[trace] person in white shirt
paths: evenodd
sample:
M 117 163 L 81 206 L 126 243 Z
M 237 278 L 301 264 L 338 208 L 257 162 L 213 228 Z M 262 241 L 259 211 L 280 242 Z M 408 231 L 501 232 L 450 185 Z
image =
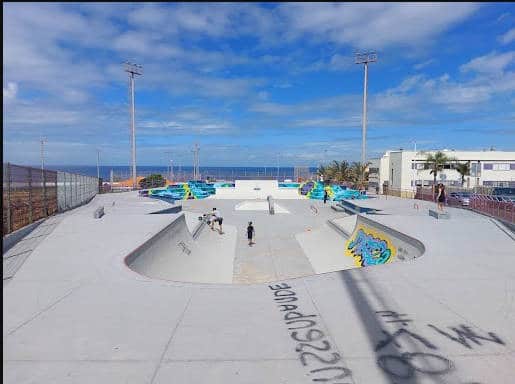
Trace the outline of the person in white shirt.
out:
M 222 228 L 223 217 L 222 216 L 219 211 L 216 210 L 216 208 L 213 208 L 212 215 L 213 219 L 211 223 L 211 229 L 214 229 L 214 222 L 217 221 L 219 225 L 219 233 L 221 234 L 223 233 Z

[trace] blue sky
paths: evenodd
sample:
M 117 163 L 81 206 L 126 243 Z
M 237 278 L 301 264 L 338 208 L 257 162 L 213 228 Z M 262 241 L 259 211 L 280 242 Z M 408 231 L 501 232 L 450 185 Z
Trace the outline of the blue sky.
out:
M 39 137 L 46 137 L 47 164 L 95 165 L 97 147 L 101 150 L 102 164 L 125 165 L 130 162 L 127 77 L 121 65 L 126 59 L 144 65 L 144 74 L 136 80 L 137 159 L 139 165 L 167 165 L 170 150 L 175 164 L 191 165 L 193 143 L 200 143 L 200 161 L 203 166 L 245 165 L 250 166 L 314 165 L 334 159 L 360 159 L 363 67 L 354 64 L 353 53 L 359 50 L 376 50 L 380 59 L 369 67 L 368 157 L 376 157 L 386 150 L 403 148 L 432 149 L 442 148 L 515 150 L 515 4 L 506 3 L 419 3 L 335 3 L 177 3 L 79 3 L 69 4 L 3 3 L 3 140 L 4 160 L 20 164 L 39 164 Z

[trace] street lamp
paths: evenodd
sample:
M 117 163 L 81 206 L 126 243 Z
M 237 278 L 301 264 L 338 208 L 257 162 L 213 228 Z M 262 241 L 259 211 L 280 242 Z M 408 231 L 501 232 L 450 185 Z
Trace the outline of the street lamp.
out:
M 367 92 L 368 70 L 368 63 L 377 62 L 377 53 L 373 52 L 366 52 L 362 53 L 355 53 L 355 64 L 364 64 L 364 86 L 363 109 L 362 134 L 362 150 L 361 161 L 364 165 L 366 161 L 366 135 L 367 113 Z
M 130 103 L 130 108 L 131 144 L 131 154 L 132 172 L 133 188 L 136 188 L 137 181 L 136 180 L 136 149 L 135 126 L 135 110 L 134 87 L 134 79 L 135 75 L 142 75 L 143 71 L 142 66 L 137 64 L 131 63 L 127 61 L 124 64 L 124 69 L 129 75 L 129 81 Z

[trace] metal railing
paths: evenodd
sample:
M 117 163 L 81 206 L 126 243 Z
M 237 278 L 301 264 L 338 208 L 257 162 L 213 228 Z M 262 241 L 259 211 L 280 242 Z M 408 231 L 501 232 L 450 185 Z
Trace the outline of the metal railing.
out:
M 98 191 L 98 178 L 79 175 L 5 163 L 3 167 L 3 235 L 13 232 L 41 219 L 77 206 L 89 201 Z
M 455 207 L 466 208 L 512 223 L 515 223 L 515 199 L 512 197 L 473 192 L 470 190 L 446 188 L 446 205 Z M 418 187 L 416 193 L 412 190 L 388 189 L 383 192 L 387 195 L 436 202 L 436 195 L 431 188 L 422 188 Z M 467 201 L 460 197 L 451 195 L 454 192 L 466 192 L 470 194 Z M 477 191 L 484 191 L 486 190 L 478 187 Z

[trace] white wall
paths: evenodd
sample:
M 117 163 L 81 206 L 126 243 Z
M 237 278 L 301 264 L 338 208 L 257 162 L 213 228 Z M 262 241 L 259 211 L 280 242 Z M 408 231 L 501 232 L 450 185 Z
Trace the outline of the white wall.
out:
M 454 151 L 444 150 L 443 152 L 450 158 L 460 162 L 464 162 L 479 163 L 481 172 L 478 179 L 472 175 L 465 178 L 464 186 L 470 186 L 483 185 L 490 182 L 510 182 L 515 183 L 515 152 L 485 151 Z M 387 151 L 380 159 L 380 168 L 379 172 L 380 188 L 385 180 L 388 180 L 391 188 L 402 189 L 411 189 L 413 177 L 419 182 L 433 181 L 433 176 L 429 170 L 419 170 L 413 171 L 412 166 L 413 161 L 416 163 L 424 163 L 428 153 L 435 153 L 436 151 L 421 152 L 409 151 Z M 455 182 L 455 184 L 461 184 L 461 176 L 455 169 L 445 169 L 437 174 L 437 183 L 442 181 L 449 182 Z M 493 170 L 484 169 L 485 164 L 499 164 L 497 163 L 508 164 L 509 170 Z

